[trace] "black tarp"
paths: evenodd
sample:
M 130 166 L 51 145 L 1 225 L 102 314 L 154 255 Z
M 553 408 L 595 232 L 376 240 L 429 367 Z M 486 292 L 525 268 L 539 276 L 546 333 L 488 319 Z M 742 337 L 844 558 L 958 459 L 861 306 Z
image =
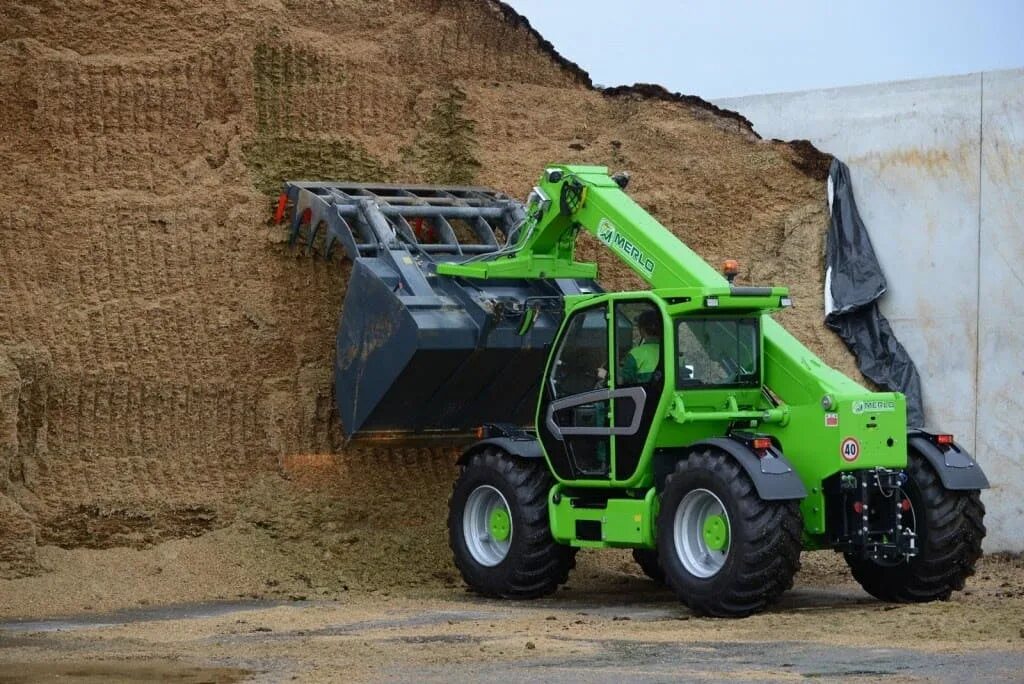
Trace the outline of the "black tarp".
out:
M 867 230 L 860 217 L 854 200 L 848 167 L 837 159 L 833 159 L 829 174 L 830 225 L 827 235 L 826 324 L 840 336 L 854 355 L 863 375 L 884 390 L 901 392 L 906 395 L 908 427 L 923 427 L 924 417 L 919 374 L 913 361 L 878 308 L 878 300 L 886 292 L 887 284 L 874 252 Z

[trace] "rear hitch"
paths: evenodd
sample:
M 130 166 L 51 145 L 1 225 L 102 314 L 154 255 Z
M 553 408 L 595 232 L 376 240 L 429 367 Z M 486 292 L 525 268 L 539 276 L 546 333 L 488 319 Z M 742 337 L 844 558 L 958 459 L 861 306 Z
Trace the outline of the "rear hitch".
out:
M 918 554 L 915 512 L 905 488 L 909 477 L 904 470 L 877 467 L 872 469 L 839 473 L 826 482 L 825 491 L 828 501 L 830 529 L 835 530 L 832 540 L 832 548 L 886 565 L 894 565 L 909 560 Z

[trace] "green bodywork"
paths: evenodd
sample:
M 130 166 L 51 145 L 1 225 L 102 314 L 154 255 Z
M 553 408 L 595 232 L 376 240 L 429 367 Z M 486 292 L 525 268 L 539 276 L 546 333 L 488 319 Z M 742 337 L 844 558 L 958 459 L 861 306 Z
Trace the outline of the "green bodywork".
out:
M 789 304 L 786 288 L 750 288 L 739 297 L 726 279 L 639 206 L 618 185 L 601 166 L 549 166 L 527 204 L 528 216 L 512 249 L 490 260 L 438 265 L 438 274 L 474 278 L 593 278 L 598 274 L 596 264 L 576 261 L 576 239 L 580 229 L 590 232 L 651 286 L 651 290 L 566 297 L 564 326 L 553 348 L 557 346 L 574 311 L 607 306 L 610 319 L 614 302 L 649 300 L 661 311 L 665 333 L 660 348 L 665 384 L 657 405 L 638 464 L 620 471 L 616 466 L 616 436 L 609 437 L 610 476 L 606 479 L 562 480 L 552 466 L 557 482 L 549 497 L 551 528 L 556 540 L 571 545 L 653 548 L 657 503 L 654 454 L 681 450 L 702 439 L 720 437 L 738 427 L 774 437 L 809 492 L 801 503 L 807 548 L 825 544 L 826 520 L 822 481 L 838 472 L 876 467 L 905 468 L 907 458 L 905 400 L 900 393 L 873 393 L 825 364 L 771 317 Z M 716 320 L 739 317 L 759 321 L 760 354 L 759 381 L 750 387 L 677 388 L 675 322 L 689 317 Z M 564 493 L 601 489 L 609 497 L 606 508 L 573 508 Z M 575 533 L 577 519 L 601 521 L 601 540 L 579 540 Z M 607 384 L 616 388 L 616 364 L 609 361 Z M 615 325 L 608 325 L 608 350 L 616 350 Z M 716 530 L 704 530 L 718 545 L 727 543 Z M 604 424 L 615 425 L 614 401 Z M 564 202 L 563 185 L 572 185 Z M 552 373 L 550 357 L 545 377 Z

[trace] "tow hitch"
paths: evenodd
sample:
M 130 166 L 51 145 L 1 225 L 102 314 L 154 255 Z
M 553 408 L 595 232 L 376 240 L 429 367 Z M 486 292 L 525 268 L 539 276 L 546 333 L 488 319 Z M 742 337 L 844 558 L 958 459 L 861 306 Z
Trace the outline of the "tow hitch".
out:
M 905 471 L 878 467 L 873 469 L 840 473 L 833 477 L 826 490 L 832 504 L 830 508 L 831 528 L 838 531 L 832 543 L 835 549 L 883 564 L 897 564 L 918 554 L 915 512 L 906 489 L 908 477 Z

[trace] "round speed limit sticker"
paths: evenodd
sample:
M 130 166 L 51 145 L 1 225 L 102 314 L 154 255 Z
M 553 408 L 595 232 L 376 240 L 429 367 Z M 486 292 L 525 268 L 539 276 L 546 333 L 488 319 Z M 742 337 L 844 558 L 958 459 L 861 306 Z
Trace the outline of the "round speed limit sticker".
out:
M 840 449 L 843 459 L 849 462 L 853 462 L 859 457 L 860 447 L 858 440 L 852 437 L 848 437 L 842 441 Z

